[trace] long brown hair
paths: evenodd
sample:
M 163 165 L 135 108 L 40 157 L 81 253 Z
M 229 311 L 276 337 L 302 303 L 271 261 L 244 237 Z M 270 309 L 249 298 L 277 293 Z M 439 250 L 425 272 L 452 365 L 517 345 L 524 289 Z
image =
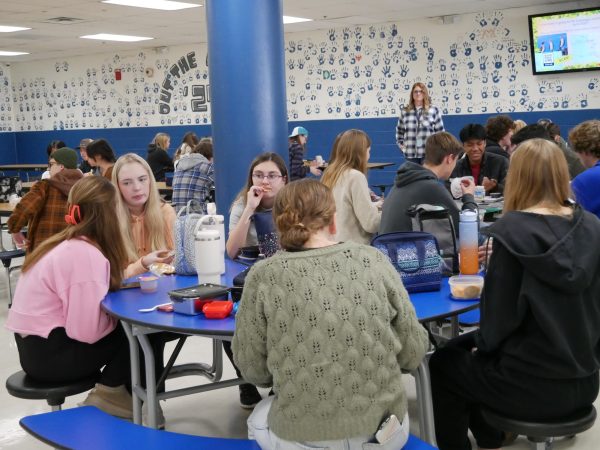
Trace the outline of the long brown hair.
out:
M 291 183 L 283 187 L 276 196 L 273 210 L 273 214 L 279 235 L 279 241 L 282 248 L 288 250 L 298 250 L 302 248 L 312 234 L 331 224 L 336 210 L 334 197 L 330 189 L 317 180 L 311 179 L 303 179 Z
M 367 157 L 367 150 L 371 145 L 371 141 L 368 135 L 364 131 L 355 129 L 351 129 L 344 132 L 339 138 L 332 154 L 331 160 L 321 179 L 322 183 L 331 189 L 336 185 L 342 175 L 347 171 L 353 169 L 357 170 L 366 175 L 368 158 Z
M 246 184 L 238 194 L 234 202 L 240 200 L 245 204 L 246 200 L 246 196 L 248 192 L 253 185 L 252 175 L 256 166 L 264 162 L 271 161 L 277 166 L 287 185 L 289 177 L 288 176 L 288 171 L 284 160 L 279 154 L 271 152 L 264 152 L 266 153 L 259 154 L 251 163 L 249 170 Z
M 103 177 L 93 176 L 81 178 L 71 189 L 68 200 L 69 205 L 79 205 L 80 219 L 76 225 L 69 226 L 61 232 L 47 239 L 26 258 L 21 271 L 25 272 L 33 266 L 45 255 L 65 240 L 86 238 L 93 245 L 98 248 L 108 260 L 110 265 L 110 290 L 118 290 L 121 284 L 123 275 L 123 268 L 127 261 L 127 255 L 116 214 L 114 206 L 117 193 L 116 189 L 110 181 Z
M 536 138 L 522 142 L 512 154 L 504 191 L 505 200 L 503 211 L 522 210 L 535 206 L 543 206 L 553 210 L 562 207 L 571 195 L 568 167 L 563 152 L 555 143 L 544 139 Z
M 405 111 L 410 111 L 415 110 L 414 97 L 413 93 L 416 87 L 420 88 L 423 92 L 423 110 L 426 111 L 430 108 L 431 104 L 431 98 L 428 92 L 427 88 L 424 83 L 419 82 L 413 83 L 410 93 L 410 99 L 408 104 L 405 108 Z

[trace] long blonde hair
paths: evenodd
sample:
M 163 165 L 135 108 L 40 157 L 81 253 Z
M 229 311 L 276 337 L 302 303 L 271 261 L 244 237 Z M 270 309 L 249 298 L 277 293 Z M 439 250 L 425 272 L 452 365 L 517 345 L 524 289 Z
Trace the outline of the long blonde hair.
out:
M 423 110 L 426 111 L 430 108 L 431 104 L 431 98 L 428 92 L 427 88 L 424 83 L 419 82 L 415 82 L 412 87 L 410 94 L 410 99 L 408 104 L 405 108 L 405 111 L 410 111 L 415 110 L 414 97 L 413 93 L 416 87 L 420 88 L 423 92 Z
M 44 256 L 65 240 L 86 238 L 93 245 L 99 249 L 109 262 L 110 268 L 110 290 L 116 290 L 120 287 L 123 274 L 122 270 L 127 261 L 127 251 L 119 227 L 114 208 L 114 203 L 117 196 L 117 190 L 105 177 L 93 176 L 83 178 L 72 186 L 68 199 L 68 205 L 78 205 L 80 214 L 74 213 L 77 223 L 68 227 L 61 232 L 54 235 L 43 242 L 26 258 L 21 271 L 26 272 Z
M 512 154 L 504 191 L 505 200 L 503 211 L 522 210 L 535 206 L 543 206 L 553 210 L 564 206 L 571 195 L 570 180 L 567 163 L 564 155 L 560 148 L 554 143 L 545 139 L 536 138 L 522 142 Z
M 150 237 L 150 251 L 154 251 L 168 248 L 168 243 L 166 235 L 167 231 L 165 226 L 162 209 L 164 202 L 160 197 L 152 171 L 146 161 L 138 155 L 133 153 L 129 153 L 120 157 L 114 165 L 112 176 L 112 182 L 116 186 L 119 193 L 117 196 L 116 208 L 121 234 L 125 239 L 125 245 L 127 250 L 127 254 L 130 262 L 137 260 L 141 255 L 138 254 L 133 237 L 131 226 L 132 216 L 130 211 L 121 194 L 118 181 L 120 172 L 126 164 L 135 163 L 139 164 L 144 168 L 148 175 L 150 183 L 148 199 L 145 205 L 144 214 L 145 214 L 144 227 L 145 235 Z
M 155 146 L 166 151 L 168 150 L 168 147 L 167 142 L 171 140 L 170 139 L 169 135 L 165 133 L 157 133 L 153 139 L 152 142 Z
M 366 175 L 368 158 L 367 157 L 367 150 L 371 145 L 371 141 L 368 135 L 364 131 L 355 129 L 351 129 L 344 132 L 339 138 L 332 154 L 332 158 L 321 179 L 322 183 L 331 189 L 336 185 L 342 175 L 347 171 L 353 169 L 357 170 Z

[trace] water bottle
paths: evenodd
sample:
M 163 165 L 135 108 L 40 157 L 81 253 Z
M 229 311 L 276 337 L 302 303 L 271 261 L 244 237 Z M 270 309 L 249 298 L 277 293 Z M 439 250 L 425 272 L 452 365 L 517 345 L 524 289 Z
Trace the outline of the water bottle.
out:
M 224 217 L 221 215 L 212 214 L 208 214 L 200 218 L 197 223 L 194 231 L 194 235 L 196 235 L 200 229 L 209 229 L 218 231 L 220 238 L 220 247 L 222 254 L 221 262 L 222 260 L 221 270 L 220 274 L 225 274 L 225 264 L 224 260 L 225 248 L 225 236 Z
M 473 275 L 477 274 L 479 270 L 478 251 L 478 215 L 476 211 L 467 210 L 460 213 L 459 231 L 460 237 L 459 263 L 460 269 L 460 273 L 464 275 Z
M 200 229 L 195 234 L 195 259 L 198 278 L 200 284 L 206 283 L 221 284 L 221 271 L 224 266 L 224 255 L 221 249 L 220 236 L 218 230 L 208 229 Z

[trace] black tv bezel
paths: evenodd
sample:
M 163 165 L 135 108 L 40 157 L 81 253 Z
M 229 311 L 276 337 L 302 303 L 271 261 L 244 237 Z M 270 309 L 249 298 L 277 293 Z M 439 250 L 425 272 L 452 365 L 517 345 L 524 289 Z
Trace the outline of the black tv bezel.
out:
M 591 7 L 589 8 L 575 9 L 571 10 L 557 11 L 546 13 L 528 15 L 528 23 L 530 43 L 531 63 L 532 71 L 533 75 L 552 75 L 566 73 L 596 71 L 600 70 L 600 66 L 589 68 L 582 68 L 561 70 L 543 71 L 542 72 L 538 71 L 535 62 L 535 47 L 532 22 L 534 18 L 551 16 L 564 14 L 575 13 L 590 11 L 598 11 L 600 14 L 600 7 Z

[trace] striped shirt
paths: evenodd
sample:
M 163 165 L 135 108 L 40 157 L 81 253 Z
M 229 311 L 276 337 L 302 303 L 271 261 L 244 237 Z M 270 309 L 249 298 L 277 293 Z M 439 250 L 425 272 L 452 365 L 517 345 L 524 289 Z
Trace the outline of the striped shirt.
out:
M 424 157 L 425 149 L 425 142 L 428 137 L 433 134 L 444 130 L 444 126 L 440 109 L 435 106 L 430 106 L 428 110 L 424 111 L 420 108 L 408 111 L 404 107 L 400 111 L 400 116 L 398 120 L 396 131 L 396 142 L 406 158 Z

